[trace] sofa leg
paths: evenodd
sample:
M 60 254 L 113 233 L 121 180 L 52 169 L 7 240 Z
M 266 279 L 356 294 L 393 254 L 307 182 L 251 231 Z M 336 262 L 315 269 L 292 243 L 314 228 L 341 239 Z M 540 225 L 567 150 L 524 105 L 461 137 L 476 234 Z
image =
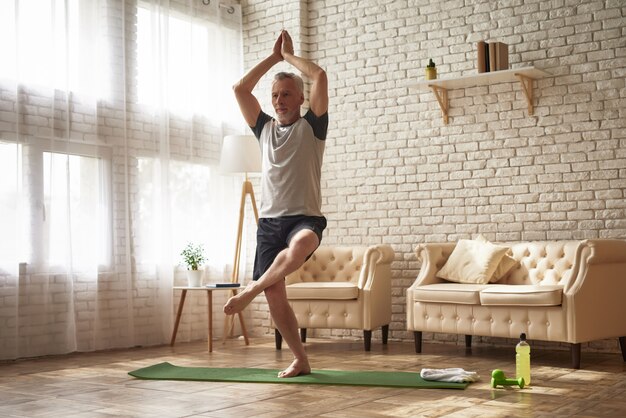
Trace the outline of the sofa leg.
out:
M 422 349 L 422 332 L 420 331 L 414 331 L 415 351 L 417 353 L 421 353 Z
M 388 341 L 389 326 L 388 324 L 382 326 L 382 341 L 383 345 L 386 345 Z
M 465 335 L 465 343 L 466 349 L 471 349 L 472 339 L 472 335 Z
M 301 328 L 300 331 L 301 342 L 306 344 L 307 330 L 306 328 Z
M 571 356 L 572 368 L 576 369 L 580 369 L 581 355 L 581 343 L 572 343 L 570 347 Z
M 619 342 L 622 354 L 623 359 L 626 363 L 626 336 L 622 336 L 624 337 L 619 337 Z
M 277 328 L 276 330 L 275 328 L 275 342 L 276 350 L 281 350 L 282 344 L 282 336 Z
M 370 351 L 371 349 L 371 339 L 372 331 L 370 330 L 364 330 L 364 345 L 365 351 Z

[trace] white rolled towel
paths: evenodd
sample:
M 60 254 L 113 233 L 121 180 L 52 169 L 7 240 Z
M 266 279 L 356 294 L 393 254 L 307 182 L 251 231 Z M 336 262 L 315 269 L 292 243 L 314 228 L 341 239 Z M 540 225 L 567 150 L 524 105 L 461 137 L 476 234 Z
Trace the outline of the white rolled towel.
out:
M 455 368 L 435 369 L 423 368 L 420 373 L 420 375 L 424 380 L 448 382 L 455 382 L 459 383 L 466 382 L 474 382 L 480 378 L 476 372 L 466 371 L 461 368 Z

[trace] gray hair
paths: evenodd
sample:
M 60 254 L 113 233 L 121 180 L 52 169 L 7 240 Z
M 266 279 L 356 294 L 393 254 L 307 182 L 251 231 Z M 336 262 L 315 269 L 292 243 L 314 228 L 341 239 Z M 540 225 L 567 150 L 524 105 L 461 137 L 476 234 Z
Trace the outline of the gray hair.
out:
M 289 72 L 278 72 L 274 77 L 274 82 L 279 80 L 290 79 L 294 80 L 300 92 L 300 93 L 304 94 L 304 85 L 303 81 L 301 77 L 293 73 Z

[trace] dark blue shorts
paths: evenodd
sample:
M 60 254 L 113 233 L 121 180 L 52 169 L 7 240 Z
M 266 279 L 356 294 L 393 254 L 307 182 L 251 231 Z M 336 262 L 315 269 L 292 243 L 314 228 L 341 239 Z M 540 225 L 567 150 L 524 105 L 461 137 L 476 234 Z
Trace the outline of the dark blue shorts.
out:
M 320 244 L 322 239 L 322 232 L 326 228 L 327 222 L 325 217 L 299 215 L 270 218 L 263 218 L 259 219 L 257 234 L 257 242 L 253 276 L 253 280 L 258 280 L 271 265 L 278 254 L 283 250 L 288 247 L 290 241 L 297 232 L 304 229 L 309 229 L 317 234 Z

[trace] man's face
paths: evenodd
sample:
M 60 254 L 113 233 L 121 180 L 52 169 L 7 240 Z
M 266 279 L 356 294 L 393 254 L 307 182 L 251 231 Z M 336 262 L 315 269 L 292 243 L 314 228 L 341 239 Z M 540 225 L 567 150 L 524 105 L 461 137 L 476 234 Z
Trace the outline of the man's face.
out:
M 300 107 L 304 101 L 304 96 L 299 90 L 296 83 L 293 79 L 286 78 L 284 79 L 275 81 L 272 86 L 272 104 L 274 108 L 278 122 L 282 125 L 288 125 L 297 121 L 300 117 Z

